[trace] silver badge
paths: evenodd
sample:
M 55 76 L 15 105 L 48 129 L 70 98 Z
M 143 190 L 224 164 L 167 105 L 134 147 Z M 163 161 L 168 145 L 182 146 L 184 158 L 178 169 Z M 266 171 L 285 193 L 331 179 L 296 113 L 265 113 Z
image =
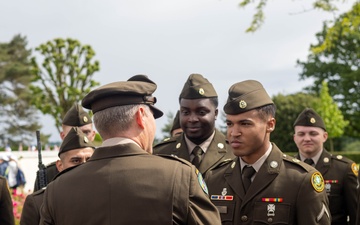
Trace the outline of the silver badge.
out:
M 268 216 L 275 216 L 275 204 L 268 204 L 267 207 L 267 212 L 268 210 L 267 215 Z
M 278 162 L 274 161 L 273 160 L 270 164 L 270 167 L 273 168 L 277 168 L 278 166 Z
M 222 143 L 218 143 L 217 147 L 218 145 L 218 148 L 223 149 L 224 148 L 224 144 Z
M 330 183 L 326 183 L 325 185 L 326 193 L 330 193 L 331 191 L 331 184 Z
M 223 191 L 221 192 L 222 196 L 225 196 L 227 193 L 227 188 L 223 188 Z
M 234 161 L 231 166 L 232 170 L 235 166 L 236 164 Z

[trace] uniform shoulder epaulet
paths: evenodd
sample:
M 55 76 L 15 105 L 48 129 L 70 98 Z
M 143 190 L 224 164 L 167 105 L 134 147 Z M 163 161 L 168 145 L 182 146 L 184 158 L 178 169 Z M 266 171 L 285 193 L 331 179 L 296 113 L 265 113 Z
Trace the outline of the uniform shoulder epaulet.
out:
M 154 148 L 164 145 L 174 142 L 177 140 L 177 137 L 168 137 L 170 138 L 166 138 L 161 142 L 155 145 Z
M 214 170 L 225 166 L 229 164 L 235 160 L 233 159 L 230 158 L 226 159 L 222 161 L 218 164 L 212 168 L 210 169 L 213 170 Z
M 292 156 L 285 154 L 283 154 L 283 160 L 286 162 L 288 162 L 294 165 L 296 165 L 308 172 L 313 169 L 314 169 L 313 167 Z
M 34 192 L 33 193 L 34 196 L 40 195 L 44 193 L 46 189 L 46 187 L 43 187 L 43 188 Z
M 350 159 L 341 155 L 331 155 L 332 158 L 338 161 L 339 161 L 351 164 L 354 162 Z
M 53 179 L 53 182 L 55 180 L 62 175 L 78 167 L 79 166 L 83 165 L 82 164 L 78 164 L 80 165 L 73 166 L 66 169 L 65 169 L 57 174 Z
M 56 161 L 55 161 L 53 162 L 52 162 L 46 165 L 46 169 L 48 167 L 56 166 Z
M 179 161 L 187 165 L 191 166 L 192 164 L 188 161 L 184 159 L 178 157 L 178 156 L 171 154 L 170 155 L 164 154 L 155 154 L 158 156 L 165 158 L 174 160 Z
M 332 158 L 337 161 L 346 164 L 350 167 L 352 171 L 355 175 L 356 176 L 358 176 L 359 171 L 359 167 L 355 162 L 348 158 L 341 155 L 332 155 Z

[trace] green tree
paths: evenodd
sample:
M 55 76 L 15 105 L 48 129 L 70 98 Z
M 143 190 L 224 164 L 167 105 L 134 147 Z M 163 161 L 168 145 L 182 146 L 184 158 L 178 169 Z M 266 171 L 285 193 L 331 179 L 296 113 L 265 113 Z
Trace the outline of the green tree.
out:
M 333 138 L 340 137 L 342 136 L 344 132 L 344 128 L 349 124 L 349 122 L 345 120 L 342 113 L 338 107 L 338 106 L 333 100 L 331 96 L 329 95 L 327 83 L 324 80 L 322 83 L 322 87 L 320 93 L 320 102 L 314 108 L 322 118 L 325 124 L 327 132 L 328 132 L 328 139 L 330 143 L 330 151 L 334 151 Z
M 280 94 L 273 96 L 272 99 L 277 108 L 275 117 L 276 121 L 276 125 L 275 129 L 271 134 L 271 141 L 275 143 L 279 148 L 286 152 L 297 152 L 297 147 L 293 140 L 293 136 L 294 132 L 293 124 L 298 116 L 304 109 L 308 107 L 313 108 L 320 100 L 314 95 L 302 93 L 296 93 L 294 94 L 286 95 Z
M 242 0 L 239 4 L 240 7 L 244 8 L 250 5 L 256 4 L 255 5 L 255 10 L 256 10 L 251 23 L 249 27 L 247 28 L 246 32 L 254 32 L 258 30 L 263 24 L 265 20 L 265 17 L 264 10 L 268 1 L 269 0 L 260 0 L 256 1 L 252 0 Z M 313 0 L 312 3 L 312 9 L 317 10 L 321 10 L 326 12 L 330 12 L 334 13 L 334 12 L 338 11 L 337 3 L 343 3 L 343 1 L 337 0 Z M 304 14 L 307 10 L 311 10 L 309 9 L 305 10 L 304 9 Z M 355 1 L 356 5 L 357 1 Z
M 30 104 L 31 95 L 28 87 L 30 85 L 32 77 L 30 71 L 30 62 L 31 50 L 27 49 L 27 41 L 25 36 L 15 35 L 9 43 L 0 43 L 0 113 L 1 117 L 0 122 L 2 129 L 1 137 L 3 144 L 7 144 L 13 147 L 18 147 L 19 144 L 26 145 L 30 145 L 35 138 L 35 131 L 41 128 L 41 126 L 38 122 L 38 110 Z M 43 135 L 43 138 L 46 142 L 50 135 Z
M 99 62 L 93 59 L 96 54 L 90 45 L 83 45 L 78 41 L 70 38 L 66 39 L 58 38 L 41 45 L 35 49 L 43 58 L 42 63 L 37 63 L 36 58 L 32 57 L 32 63 L 33 67 L 32 72 L 34 76 L 34 82 L 31 86 L 32 96 L 32 102 L 42 113 L 47 114 L 53 117 L 55 121 L 55 125 L 59 132 L 61 129 L 62 119 L 67 111 L 69 110 L 74 102 L 80 102 L 83 98 L 91 89 L 100 84 L 92 79 L 95 72 L 99 71 Z
M 167 138 L 171 136 L 170 131 L 172 127 L 173 122 L 175 115 L 174 113 L 170 111 L 166 114 L 167 118 L 167 123 L 163 126 L 161 130 L 163 135 L 163 139 Z
M 316 34 L 318 43 L 311 46 L 311 50 L 306 62 L 298 61 L 296 62 L 303 68 L 299 78 L 304 80 L 310 78 L 314 80 L 314 85 L 306 89 L 319 93 L 323 81 L 327 82 L 330 95 L 338 105 L 344 116 L 345 120 L 352 121 L 345 129 L 345 135 L 351 137 L 360 137 L 360 103 L 360 72 L 359 68 L 360 62 L 360 21 L 353 18 L 359 18 L 360 14 L 360 3 L 357 3 L 351 11 L 342 15 L 337 19 L 332 27 L 328 28 L 327 23 L 325 23 L 322 31 Z

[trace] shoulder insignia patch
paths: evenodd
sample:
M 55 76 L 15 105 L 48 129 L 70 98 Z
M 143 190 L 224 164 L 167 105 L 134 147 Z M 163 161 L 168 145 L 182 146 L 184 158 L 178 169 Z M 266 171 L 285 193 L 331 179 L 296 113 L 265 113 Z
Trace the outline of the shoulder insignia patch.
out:
M 324 180 L 321 174 L 319 173 L 321 172 L 314 172 L 311 177 L 311 183 L 316 192 L 322 192 L 324 189 Z
M 206 184 L 203 178 L 201 173 L 200 173 L 198 169 L 195 170 L 195 171 L 198 178 L 198 183 L 199 181 L 200 186 L 204 192 L 205 193 L 208 195 L 208 189 Z
M 357 164 L 356 163 L 352 163 L 351 168 L 353 172 L 355 175 L 356 176 L 358 176 L 359 168 Z

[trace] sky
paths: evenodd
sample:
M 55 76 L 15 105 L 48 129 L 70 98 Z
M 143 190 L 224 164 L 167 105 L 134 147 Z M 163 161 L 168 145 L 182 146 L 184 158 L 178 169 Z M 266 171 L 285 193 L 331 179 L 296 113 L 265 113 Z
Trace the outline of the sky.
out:
M 28 47 L 32 49 L 54 38 L 71 38 L 79 40 L 83 45 L 90 44 L 96 53 L 95 59 L 100 61 L 100 70 L 92 77 L 102 85 L 115 81 L 126 80 L 133 75 L 146 74 L 159 86 L 154 94 L 159 102 L 155 105 L 166 113 L 170 112 L 175 113 L 179 107 L 178 96 L 189 75 L 193 73 L 200 73 L 212 83 L 219 95 L 219 110 L 221 111 L 226 101 L 228 89 L 234 83 L 250 79 L 259 80 L 270 95 L 295 93 L 313 82 L 311 80 L 299 81 L 300 67 L 295 66 L 297 60 L 305 61 L 309 51 L 310 44 L 317 44 L 315 34 L 321 31 L 324 20 L 333 19 L 337 15 L 350 9 L 353 1 L 339 5 L 340 10 L 338 14 L 325 13 L 318 10 L 311 10 L 311 0 L 285 0 L 269 1 L 265 9 L 265 23 L 256 33 L 245 33 L 255 12 L 255 4 L 244 8 L 239 7 L 240 0 L 135 0 L 64 0 L 60 1 L 42 0 L 14 0 L 12 1 L 0 1 L 0 42 L 9 42 L 17 33 L 27 37 Z M 41 133 L 51 134 L 50 141 L 59 141 L 60 137 L 50 116 L 42 116 L 43 127 Z M 157 137 L 162 137 L 161 129 L 168 120 L 166 115 L 157 120 Z

